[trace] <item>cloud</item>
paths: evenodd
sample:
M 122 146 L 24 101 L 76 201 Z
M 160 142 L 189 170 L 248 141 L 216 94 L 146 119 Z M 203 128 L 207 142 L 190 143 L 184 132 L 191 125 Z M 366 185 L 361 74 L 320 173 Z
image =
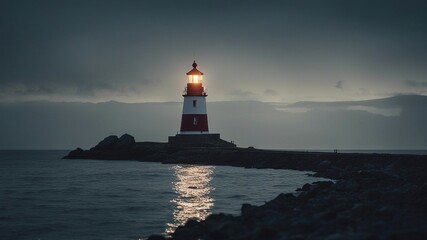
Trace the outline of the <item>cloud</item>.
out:
M 206 73 L 210 89 L 218 89 L 217 93 L 212 92 L 212 97 L 219 100 L 252 99 L 267 101 L 277 100 L 286 92 L 286 101 L 311 98 L 341 99 L 343 91 L 336 91 L 346 86 L 346 98 L 361 98 L 356 91 L 350 91 L 350 86 L 365 86 L 375 96 L 381 91 L 394 92 L 405 91 L 409 87 L 402 84 L 402 80 L 408 78 L 426 80 L 424 61 L 427 50 L 425 46 L 427 35 L 418 29 L 426 29 L 425 2 L 409 0 L 403 9 L 399 0 L 385 4 L 380 0 L 362 2 L 318 1 L 271 1 L 269 5 L 257 0 L 243 5 L 238 1 L 229 1 L 224 9 L 223 1 L 207 1 L 201 5 L 194 5 L 194 1 L 94 1 L 42 1 L 23 4 L 19 1 L 0 1 L 0 95 L 5 95 L 5 91 L 15 99 L 28 99 L 31 94 L 47 98 L 62 94 L 83 101 L 100 101 L 97 97 L 101 93 L 112 99 L 122 98 L 139 93 L 138 100 L 151 101 L 181 100 L 181 96 L 175 93 L 193 59 L 193 53 L 197 53 L 201 70 Z M 420 91 L 425 89 L 425 82 L 409 82 L 409 86 L 422 88 L 410 91 Z M 22 86 L 3 89 L 3 84 L 22 84 Z M 243 90 L 236 91 L 230 96 L 233 86 L 245 86 Z M 181 14 L 189 8 L 193 9 L 194 14 Z M 205 34 L 201 35 L 193 29 L 204 29 Z M 198 39 L 197 45 L 187 39 Z M 403 37 L 390 38 L 390 35 Z M 193 28 L 188 28 L 190 22 Z
M 230 96 L 231 94 L 232 99 L 239 100 L 254 100 L 258 99 L 258 94 L 255 93 L 250 91 L 237 89 L 232 89 L 234 90 L 230 91 Z
M 343 87 L 343 82 L 344 81 L 341 80 L 337 81 L 337 82 L 335 86 L 335 88 L 341 89 L 342 91 Z
M 427 88 L 427 81 L 423 82 L 419 81 L 406 80 L 405 79 L 404 84 L 407 86 L 415 88 Z
M 116 84 L 98 81 L 77 81 L 73 82 L 45 82 L 35 83 L 31 82 L 17 83 L 0 83 L 0 101 L 6 101 L 6 102 L 19 100 L 24 101 L 40 100 L 63 101 L 93 101 L 98 102 L 97 98 L 102 98 L 106 100 L 116 99 L 117 98 L 126 101 L 126 99 L 137 99 L 143 92 L 142 88 L 143 84 L 139 85 L 133 85 L 128 83 L 124 84 Z
M 91 97 L 95 96 L 97 91 L 104 91 L 111 92 L 115 92 L 119 90 L 117 87 L 112 85 L 108 83 L 102 82 L 90 82 L 83 84 L 79 84 L 76 89 L 75 93 L 79 96 L 86 97 Z
M 78 81 L 74 82 L 43 82 L 35 83 L 31 82 L 13 83 L 0 83 L 1 93 L 5 94 L 5 93 L 23 96 L 34 95 L 43 95 L 62 94 L 66 94 L 70 93 L 75 94 L 78 96 L 94 96 L 97 91 L 107 91 L 111 92 L 120 91 L 118 87 L 113 85 L 109 83 L 94 81 Z
M 278 92 L 276 90 L 272 89 L 267 89 L 265 90 L 264 90 L 263 94 L 269 96 L 277 96 L 278 94 Z
M 54 94 L 54 89 L 52 89 L 52 87 L 42 84 L 44 85 L 36 85 L 30 84 L 32 85 L 22 85 L 19 87 L 12 90 L 13 94 L 24 96 L 27 95 L 49 95 Z

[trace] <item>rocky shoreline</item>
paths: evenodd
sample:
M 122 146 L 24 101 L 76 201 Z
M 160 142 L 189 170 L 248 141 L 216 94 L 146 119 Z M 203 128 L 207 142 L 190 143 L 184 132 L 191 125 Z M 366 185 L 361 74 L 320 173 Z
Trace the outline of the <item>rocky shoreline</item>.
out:
M 316 176 L 324 177 L 336 180 L 319 182 L 305 185 L 294 194 L 281 194 L 274 199 L 261 206 L 243 204 L 240 217 L 223 214 L 213 214 L 203 221 L 189 220 L 184 226 L 178 227 L 174 233 L 167 238 L 179 240 L 204 239 L 427 239 L 427 155 L 367 154 L 275 151 L 246 148 L 182 148 L 172 147 L 165 143 L 136 143 L 130 135 L 124 135 L 119 138 L 110 136 L 90 150 L 75 149 L 64 158 L 75 159 L 104 159 L 153 161 L 167 163 L 226 165 L 254 168 L 281 168 L 314 171 Z M 152 235 L 149 239 L 166 239 L 165 236 Z

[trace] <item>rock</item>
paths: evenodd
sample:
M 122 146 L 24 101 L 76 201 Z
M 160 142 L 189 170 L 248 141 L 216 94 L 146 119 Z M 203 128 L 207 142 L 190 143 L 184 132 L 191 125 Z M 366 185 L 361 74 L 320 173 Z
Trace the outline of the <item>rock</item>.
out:
M 371 235 L 368 235 L 363 239 L 368 240 L 378 240 L 383 239 L 378 236 L 374 234 L 369 234 Z
M 116 142 L 115 144 L 115 148 L 122 149 L 130 148 L 131 147 L 135 145 L 135 141 L 134 137 L 128 134 L 123 134 Z
M 370 204 L 366 203 L 355 203 L 352 209 L 352 216 L 354 217 L 358 217 L 365 218 L 372 215 L 374 209 Z
M 325 161 L 320 162 L 318 165 L 319 168 L 324 168 L 322 169 L 326 168 L 329 168 L 331 166 L 331 162 L 327 160 L 323 160 Z
M 345 174 L 344 170 L 339 168 L 337 168 L 331 165 L 332 166 L 326 167 L 317 167 L 315 171 L 317 171 L 318 172 L 313 175 L 316 177 L 324 177 L 334 179 L 342 179 Z
M 328 240 L 340 240 L 345 239 L 345 236 L 343 234 L 339 233 L 335 233 L 333 234 L 332 234 L 328 236 L 325 238 L 323 239 Z
M 331 181 L 316 181 L 318 182 L 313 182 L 312 185 L 315 186 L 316 189 L 326 189 L 333 185 L 334 183 Z
M 97 144 L 94 148 L 95 150 L 99 150 L 112 149 L 118 140 L 118 137 L 116 135 L 112 135 L 107 137 Z
M 296 197 L 293 194 L 289 193 L 281 193 L 274 199 L 266 203 L 265 206 L 270 209 L 278 210 L 283 212 L 291 209 L 289 207 L 297 201 Z
M 314 230 L 315 229 L 315 225 L 309 221 L 305 219 L 299 219 L 292 223 L 291 226 L 292 231 L 299 232 L 309 232 Z
M 368 191 L 367 195 L 367 199 L 371 201 L 377 200 L 377 199 L 381 198 L 381 192 L 373 190 L 372 191 Z
M 201 233 L 199 228 L 191 227 L 189 227 L 179 226 L 172 235 L 172 238 L 176 240 L 195 240 L 200 238 Z
M 319 218 L 323 220 L 333 220 L 337 217 L 337 213 L 334 211 L 329 211 L 319 214 Z
M 386 240 L 396 240 L 405 239 L 422 240 L 426 239 L 427 235 L 425 232 L 423 232 L 415 230 L 400 230 L 398 229 L 396 230 L 387 236 Z
M 151 235 L 151 236 L 146 239 L 148 240 L 166 240 L 166 238 L 160 235 Z
M 187 227 L 193 227 L 197 225 L 198 223 L 199 222 L 195 219 L 191 219 L 187 220 L 187 221 L 185 225 Z
M 306 184 L 305 183 L 301 189 L 302 191 L 306 191 L 310 190 L 311 186 L 311 184 L 307 183 Z
M 424 183 L 419 189 L 418 191 L 419 197 L 427 198 L 427 183 Z
M 250 204 L 244 203 L 243 205 L 242 203 L 241 212 L 242 216 L 244 216 L 253 215 L 256 210 L 257 207 Z
M 254 235 L 253 238 L 256 239 L 277 239 L 278 235 L 278 231 L 275 229 L 268 227 L 266 227 L 256 228 L 253 234 Z
M 291 193 L 280 193 L 276 198 L 269 202 L 276 202 L 282 204 L 287 204 L 292 203 L 296 201 L 296 197 Z
M 72 151 L 66 156 L 63 158 L 67 159 L 71 159 L 82 158 L 84 154 L 84 150 L 80 148 L 78 148 Z
M 379 208 L 376 213 L 376 217 L 382 219 L 386 219 L 384 220 L 390 219 L 394 216 L 392 215 L 398 210 L 390 206 L 384 206 L 380 208 Z

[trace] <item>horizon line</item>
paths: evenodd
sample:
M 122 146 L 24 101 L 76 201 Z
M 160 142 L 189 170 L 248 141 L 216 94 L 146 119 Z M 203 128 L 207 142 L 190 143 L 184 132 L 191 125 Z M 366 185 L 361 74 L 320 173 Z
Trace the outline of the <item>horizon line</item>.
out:
M 404 96 L 427 97 L 427 95 L 421 94 L 396 94 L 391 96 L 374 98 L 361 99 L 347 100 L 308 100 L 286 101 L 265 101 L 253 99 L 253 100 L 248 99 L 246 100 L 219 100 L 209 101 L 209 103 L 220 102 L 255 102 L 275 104 L 279 104 L 288 103 L 286 104 L 301 102 L 312 102 L 325 103 L 348 102 L 355 102 L 375 100 L 387 99 Z M 131 104 L 135 104 L 156 103 L 181 103 L 184 101 L 157 101 L 135 102 L 128 102 L 116 100 L 100 101 L 69 101 L 39 100 L 17 100 L 13 101 L 0 101 L 0 104 L 4 104 L 27 103 L 73 103 L 96 104 L 110 103 Z

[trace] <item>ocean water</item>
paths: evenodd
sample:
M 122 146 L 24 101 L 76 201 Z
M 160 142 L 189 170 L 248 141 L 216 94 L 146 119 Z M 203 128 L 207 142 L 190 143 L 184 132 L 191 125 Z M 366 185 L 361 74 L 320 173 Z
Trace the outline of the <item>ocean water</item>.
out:
M 427 155 L 427 149 L 403 149 L 399 150 L 393 149 L 336 149 L 338 153 L 350 153 L 371 154 L 395 154 L 414 155 Z M 289 151 L 308 152 L 317 152 L 334 153 L 335 149 L 271 149 L 270 150 L 285 151 Z
M 68 151 L 0 151 L 0 239 L 119 239 L 143 239 L 152 234 L 168 234 L 181 224 L 185 223 L 189 218 L 204 219 L 208 214 L 221 212 L 239 214 L 241 203 L 261 204 L 272 199 L 282 192 L 293 192 L 305 183 L 324 179 L 308 176 L 308 172 L 288 170 L 260 169 L 250 169 L 222 166 L 169 165 L 132 161 L 70 160 L 61 159 Z

